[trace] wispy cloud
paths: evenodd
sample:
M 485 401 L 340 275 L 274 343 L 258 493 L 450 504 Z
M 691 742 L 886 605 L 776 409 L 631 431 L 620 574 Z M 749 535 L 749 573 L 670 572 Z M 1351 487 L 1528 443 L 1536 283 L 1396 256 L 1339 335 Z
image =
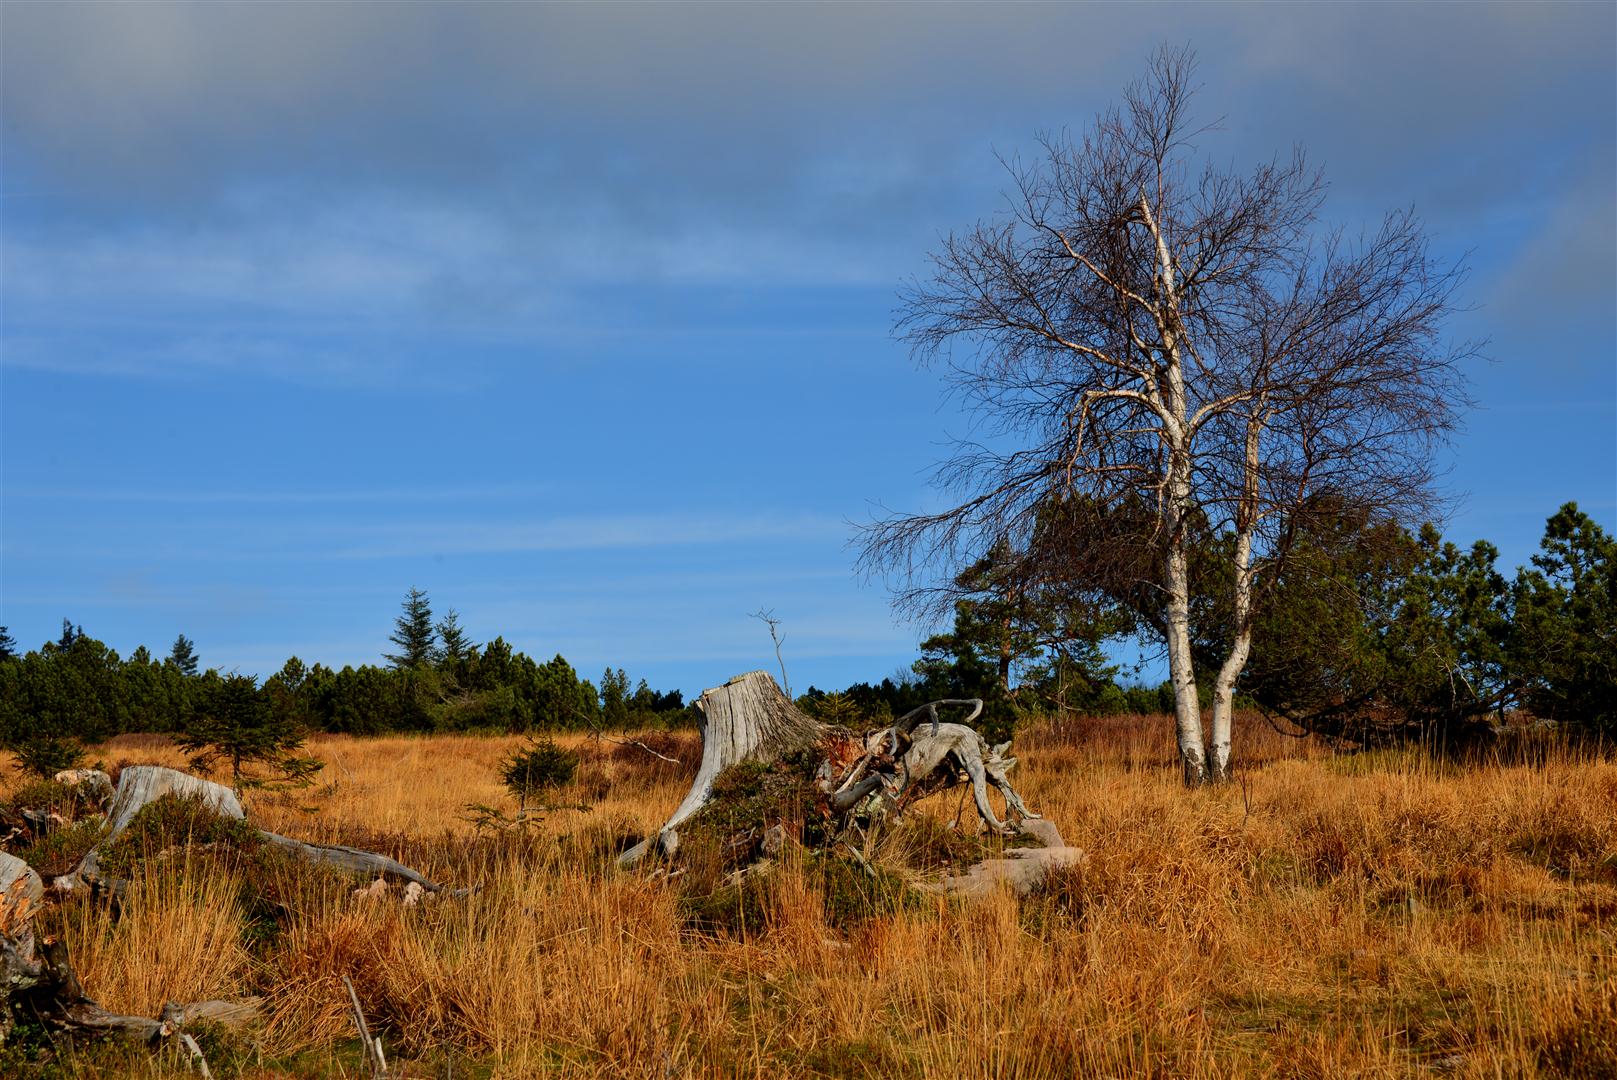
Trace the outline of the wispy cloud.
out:
M 57 499 L 100 503 L 115 502 L 170 504 L 332 504 L 375 503 L 405 505 L 422 502 L 450 502 L 538 498 L 555 491 L 553 486 L 525 485 L 470 485 L 465 487 L 400 487 L 292 491 L 255 490 L 221 491 L 160 490 L 133 488 L 49 488 L 29 486 L 7 486 L 0 489 L 0 498 Z
M 523 522 L 499 521 L 389 525 L 376 531 L 377 539 L 331 550 L 331 558 L 359 559 L 432 555 L 463 555 L 499 553 L 737 544 L 779 540 L 822 540 L 842 536 L 846 527 L 840 519 L 819 515 L 672 514 L 558 518 Z

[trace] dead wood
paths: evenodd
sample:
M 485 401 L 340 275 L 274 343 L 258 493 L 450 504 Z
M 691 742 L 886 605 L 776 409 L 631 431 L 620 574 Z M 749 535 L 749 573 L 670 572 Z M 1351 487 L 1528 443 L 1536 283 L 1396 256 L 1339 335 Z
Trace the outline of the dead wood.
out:
M 1018 824 L 1019 833 L 1038 841 L 1039 847 L 1011 848 L 1003 858 L 985 860 L 972 866 L 963 874 L 944 878 L 941 882 L 920 886 L 927 891 L 967 898 L 978 898 L 989 895 L 1003 885 L 1020 897 L 1030 896 L 1044 884 L 1050 871 L 1082 866 L 1087 858 L 1081 849 L 1067 845 L 1052 822 L 1041 820 L 1026 820 Z
M 118 894 L 122 883 L 100 873 L 100 854 L 127 828 L 142 808 L 167 795 L 194 799 L 226 819 L 245 820 L 246 816 L 234 792 L 226 786 L 176 770 L 157 766 L 130 766 L 122 771 L 108 814 L 107 831 L 73 871 L 56 879 L 57 887 L 66 891 L 85 885 Z M 265 842 L 300 859 L 368 877 L 381 877 L 401 883 L 415 883 L 428 892 L 442 892 L 443 886 L 387 856 L 341 845 L 327 845 L 305 842 L 260 829 L 255 832 Z
M 877 801 L 893 810 L 964 780 L 971 783 L 980 818 L 997 832 L 1007 830 L 988 802 L 987 787 L 999 788 L 1009 810 L 1023 819 L 1035 819 L 1005 776 L 1016 760 L 1004 755 L 1009 743 L 991 748 L 969 724 L 984 709 L 981 699 L 947 699 L 928 703 L 896 719 L 886 727 L 862 734 L 822 723 L 798 709 L 765 671 L 752 671 L 704 692 L 697 702 L 702 721 L 703 755 L 698 774 L 684 800 L 658 832 L 621 855 L 619 865 L 632 866 L 652 850 L 671 856 L 678 845 L 677 828 L 713 799 L 713 783 L 724 770 L 747 761 L 771 765 L 805 749 L 820 757 L 814 781 L 831 815 L 843 817 Z M 938 712 L 941 707 L 969 708 L 963 723 L 943 723 Z
M 828 727 L 796 708 L 768 673 L 760 670 L 739 675 L 720 686 L 706 690 L 696 702 L 704 748 L 698 772 L 686 797 L 658 832 L 620 856 L 620 865 L 630 866 L 642 859 L 654 845 L 666 854 L 671 854 L 678 842 L 676 827 L 702 808 L 711 797 L 713 781 L 726 769 L 746 761 L 774 762 L 791 753 L 814 745 L 827 735 Z

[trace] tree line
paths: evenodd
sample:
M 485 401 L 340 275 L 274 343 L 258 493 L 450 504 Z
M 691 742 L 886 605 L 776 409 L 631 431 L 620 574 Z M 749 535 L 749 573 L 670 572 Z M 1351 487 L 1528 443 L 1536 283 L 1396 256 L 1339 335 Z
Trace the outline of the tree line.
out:
M 1498 548 L 1484 540 L 1462 549 L 1429 524 L 1414 532 L 1343 507 L 1311 513 L 1309 527 L 1292 539 L 1292 571 L 1266 579 L 1253 597 L 1253 655 L 1237 686 L 1239 703 L 1306 731 L 1358 745 L 1404 742 L 1461 747 L 1489 737 L 1508 716 L 1553 724 L 1576 736 L 1617 737 L 1617 541 L 1572 502 L 1548 519 L 1539 550 L 1509 578 L 1498 568 Z M 201 667 L 195 642 L 180 634 L 162 660 L 140 646 L 127 659 L 65 619 L 60 638 L 24 655 L 0 626 L 0 743 L 40 773 L 71 764 L 77 746 L 132 732 L 168 733 L 196 753 L 228 756 L 248 744 L 290 749 L 307 730 L 353 734 L 559 731 L 687 726 L 698 720 L 679 690 L 660 692 L 610 666 L 592 683 L 559 655 L 541 664 L 498 637 L 482 645 L 469 639 L 453 608 L 435 620 L 427 593 L 413 587 L 402 602 L 383 665 L 331 667 L 293 657 L 266 679 Z M 934 699 L 976 697 L 988 703 L 979 725 L 991 739 L 1005 738 L 1023 718 L 1053 714 L 1173 713 L 1174 684 L 1133 685 L 1112 656 L 1119 641 L 1149 642 L 1163 619 L 1162 597 L 1151 590 L 1103 588 L 1003 543 L 952 580 L 952 625 L 920 643 L 920 657 L 906 673 L 829 692 L 811 686 L 797 703 L 825 721 L 865 727 Z M 1187 562 L 1196 621 L 1191 655 L 1202 672 L 1216 665 L 1233 613 L 1227 607 L 1228 537 L 1204 521 L 1194 524 Z M 1115 509 L 1109 526 L 1125 533 L 1139 524 Z M 1200 709 L 1212 707 L 1210 680 L 1200 680 Z M 1058 532 L 1068 526 L 1053 513 L 1040 527 Z
M 541 663 L 498 637 L 482 645 L 469 640 L 452 609 L 435 621 L 426 592 L 411 588 L 390 639 L 396 651 L 386 655 L 387 664 L 331 667 L 293 657 L 261 683 L 255 676 L 201 668 L 195 642 L 181 634 L 163 659 L 141 645 L 127 658 L 65 619 L 61 637 L 23 655 L 10 634 L 0 627 L 0 744 L 42 773 L 70 764 L 78 746 L 133 732 L 167 733 L 180 737 L 248 728 L 372 735 L 401 732 L 560 731 L 684 725 L 694 721 L 680 691 L 655 692 L 643 679 L 633 685 L 623 668 L 607 668 L 597 684 L 583 677 L 560 655 Z

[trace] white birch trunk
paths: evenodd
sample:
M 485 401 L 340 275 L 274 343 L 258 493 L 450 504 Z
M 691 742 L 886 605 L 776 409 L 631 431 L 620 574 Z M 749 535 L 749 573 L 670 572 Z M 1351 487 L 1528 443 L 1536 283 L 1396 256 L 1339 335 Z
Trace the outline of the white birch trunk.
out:
M 1182 350 L 1175 322 L 1177 309 L 1175 262 L 1149 202 L 1142 192 L 1140 207 L 1157 249 L 1160 302 L 1153 314 L 1162 342 L 1166 391 L 1161 406 L 1167 465 L 1163 497 L 1167 538 L 1164 578 L 1167 601 L 1165 633 L 1175 704 L 1175 722 L 1185 785 L 1198 786 L 1208 781 L 1198 693 L 1190 645 L 1189 582 L 1186 525 L 1193 505 L 1190 430 Z
M 1209 765 L 1209 781 L 1216 783 L 1231 780 L 1232 720 L 1234 685 L 1243 670 L 1250 653 L 1252 632 L 1252 599 L 1254 572 L 1252 564 L 1253 539 L 1257 521 L 1258 471 L 1263 420 L 1258 412 L 1248 420 L 1244 449 L 1242 498 L 1236 513 L 1236 543 L 1234 555 L 1233 630 L 1230 650 L 1220 668 L 1215 681 L 1211 722 L 1211 755 Z
M 1198 696 L 1190 645 L 1188 564 L 1182 527 L 1177 514 L 1169 513 L 1170 536 L 1165 571 L 1165 583 L 1168 596 L 1165 628 L 1171 682 L 1174 690 L 1175 720 L 1184 781 L 1187 786 L 1199 786 L 1207 781 L 1206 759 Z

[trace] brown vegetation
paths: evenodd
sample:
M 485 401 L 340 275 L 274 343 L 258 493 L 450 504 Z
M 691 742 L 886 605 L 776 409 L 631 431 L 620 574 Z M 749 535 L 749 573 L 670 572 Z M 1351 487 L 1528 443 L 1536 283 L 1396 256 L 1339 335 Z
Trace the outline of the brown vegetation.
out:
M 357 1075 L 358 1056 L 341 976 L 349 975 L 391 1054 L 415 1075 L 535 1075 L 1320 1076 L 1597 1076 L 1617 1073 L 1617 763 L 1559 752 L 1536 764 L 1439 765 L 1405 752 L 1347 756 L 1246 723 L 1239 784 L 1186 793 L 1168 719 L 1100 719 L 1031 731 L 1019 741 L 1019 788 L 1090 860 L 1027 902 L 1003 896 L 972 904 L 858 892 L 820 859 L 790 847 L 778 870 L 726 900 L 722 875 L 690 874 L 672 881 L 616 869 L 616 852 L 667 818 L 691 775 L 634 747 L 572 737 L 585 762 L 556 803 L 593 801 L 592 811 L 555 811 L 538 828 L 475 834 L 464 805 L 506 803 L 495 770 L 516 739 L 317 739 L 325 786 L 247 799 L 256 823 L 300 838 L 371 846 L 474 894 L 410 906 L 355 895 L 354 880 L 293 863 L 238 865 L 208 852 L 172 853 L 163 876 L 137 877 L 116 918 L 96 905 L 71 906 L 53 914 L 86 986 L 109 1008 L 152 1015 L 163 1001 L 267 994 L 268 1023 L 256 1042 L 207 1041 L 216 1075 Z M 938 821 L 974 819 L 951 791 L 921 806 L 933 821 L 874 843 L 877 864 L 906 844 L 945 864 L 952 841 Z M 186 1063 L 133 1048 L 63 1051 L 80 1075 L 181 1075 Z M 97 751 L 104 760 L 181 764 L 178 750 L 113 742 Z M 654 748 L 695 766 L 694 744 L 662 736 Z

